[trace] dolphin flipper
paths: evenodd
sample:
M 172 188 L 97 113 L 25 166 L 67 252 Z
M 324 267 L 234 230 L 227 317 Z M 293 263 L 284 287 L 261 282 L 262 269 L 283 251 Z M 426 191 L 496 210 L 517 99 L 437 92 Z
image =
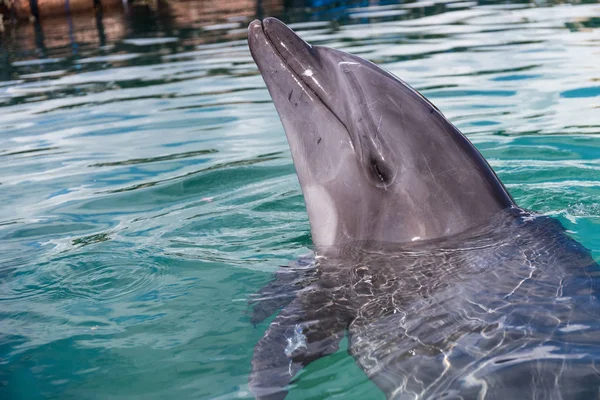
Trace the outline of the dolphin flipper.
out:
M 286 266 L 281 266 L 276 273 L 274 278 L 264 286 L 255 294 L 251 296 L 249 303 L 252 307 L 251 318 L 251 323 L 256 326 L 277 311 L 288 305 L 296 296 L 299 291 L 309 285 L 313 279 L 315 274 L 315 261 L 314 257 L 302 257 L 290 265 Z
M 250 389 L 257 399 L 283 399 L 287 393 L 286 387 L 297 373 L 305 366 L 321 357 L 334 353 L 338 348 L 339 342 L 343 337 L 350 318 L 346 311 L 346 307 L 340 307 L 339 301 L 333 301 L 331 296 L 335 291 L 318 289 L 313 286 L 299 292 L 296 298 L 273 320 L 265 334 L 255 347 L 252 363 L 252 372 L 249 379 Z

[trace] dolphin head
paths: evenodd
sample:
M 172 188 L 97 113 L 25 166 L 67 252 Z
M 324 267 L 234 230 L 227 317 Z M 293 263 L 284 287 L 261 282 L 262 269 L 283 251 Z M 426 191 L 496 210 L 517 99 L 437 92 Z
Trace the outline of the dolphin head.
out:
M 482 156 L 461 132 L 447 120 L 435 106 L 404 82 L 370 62 L 356 56 L 330 48 L 309 45 L 278 19 L 269 18 L 250 23 L 248 36 L 250 49 L 269 91 L 284 127 L 306 203 L 314 244 L 318 247 L 346 245 L 363 241 L 375 241 L 397 243 L 434 239 L 458 233 L 514 205 L 512 199 Z

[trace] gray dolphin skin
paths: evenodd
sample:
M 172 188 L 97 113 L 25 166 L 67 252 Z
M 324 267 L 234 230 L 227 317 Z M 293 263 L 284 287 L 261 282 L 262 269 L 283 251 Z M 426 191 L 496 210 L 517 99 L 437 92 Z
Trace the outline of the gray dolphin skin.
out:
M 282 121 L 306 204 L 316 257 L 280 271 L 272 282 L 259 291 L 251 320 L 256 324 L 281 309 L 254 350 L 249 386 L 256 399 L 284 399 L 304 366 L 338 350 L 339 341 L 347 335 L 349 351 L 360 368 L 391 399 L 587 399 L 600 398 L 600 267 L 583 246 L 566 235 L 559 221 L 519 209 L 481 154 L 430 102 L 404 82 L 364 59 L 333 49 L 309 45 L 276 18 L 251 22 L 248 34 L 249 46 Z

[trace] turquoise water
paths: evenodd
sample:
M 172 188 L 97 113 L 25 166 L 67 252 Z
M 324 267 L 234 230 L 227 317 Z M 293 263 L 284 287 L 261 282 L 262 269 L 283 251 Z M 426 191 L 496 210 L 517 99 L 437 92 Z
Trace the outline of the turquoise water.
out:
M 280 122 L 246 46 L 244 29 L 256 14 L 280 16 L 309 41 L 353 52 L 384 66 L 424 93 L 477 145 L 520 205 L 555 217 L 600 261 L 600 4 L 441 2 L 436 0 L 396 5 L 295 8 L 273 1 L 259 6 L 241 1 L 230 7 L 206 2 L 160 4 L 160 11 L 145 5 L 107 11 L 102 15 L 72 15 L 4 29 L 0 94 L 0 399 L 244 398 L 249 396 L 247 382 L 253 348 L 269 324 L 251 325 L 246 301 L 283 265 L 310 251 L 311 241 L 303 201 Z M 337 397 L 351 399 L 384 398 L 342 348 L 339 352 L 308 366 L 290 394 L 289 399 Z

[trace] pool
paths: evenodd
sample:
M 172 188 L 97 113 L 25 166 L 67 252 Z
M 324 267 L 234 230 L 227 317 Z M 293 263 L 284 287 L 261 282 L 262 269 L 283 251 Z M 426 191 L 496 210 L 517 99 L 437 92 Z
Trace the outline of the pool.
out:
M 94 14 L 70 13 L 16 26 L 6 25 L 3 35 L 0 98 L 0 399 L 233 398 L 250 397 L 247 381 L 254 347 L 271 320 L 255 326 L 250 323 L 248 300 L 278 269 L 312 250 L 307 215 L 281 123 L 246 45 L 246 26 L 253 18 L 271 15 L 281 18 L 310 42 L 349 51 L 380 64 L 425 94 L 483 153 L 519 205 L 559 219 L 574 238 L 600 257 L 600 5 L 591 1 L 572 4 L 432 0 L 409 3 L 327 2 L 198 2 L 125 5 Z M 308 366 L 287 398 L 384 398 L 346 352 L 344 341 L 339 351 Z

